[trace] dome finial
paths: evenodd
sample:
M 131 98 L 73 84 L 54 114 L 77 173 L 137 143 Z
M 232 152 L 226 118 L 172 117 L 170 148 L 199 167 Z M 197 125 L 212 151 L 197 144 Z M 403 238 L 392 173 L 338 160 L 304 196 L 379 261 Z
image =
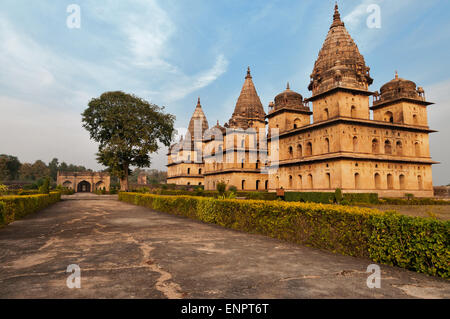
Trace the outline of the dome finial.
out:
M 338 26 L 344 26 L 344 24 L 341 20 L 340 14 L 338 6 L 338 4 L 336 1 L 335 5 L 333 19 L 333 23 L 331 27 L 332 28 Z
M 287 84 L 287 88 L 285 89 L 290 90 L 290 85 L 288 81 Z
M 248 65 L 246 80 L 248 78 L 252 78 L 250 68 Z
M 396 69 L 395 74 L 395 79 L 398 79 L 398 72 Z

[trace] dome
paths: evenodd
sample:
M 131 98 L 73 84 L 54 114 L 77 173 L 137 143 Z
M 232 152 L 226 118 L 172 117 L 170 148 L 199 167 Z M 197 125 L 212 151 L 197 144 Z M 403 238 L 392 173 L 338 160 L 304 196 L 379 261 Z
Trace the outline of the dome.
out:
M 375 104 L 380 103 L 388 100 L 392 100 L 400 98 L 404 98 L 421 99 L 422 97 L 421 95 L 424 93 L 422 88 L 417 89 L 416 84 L 412 81 L 404 79 L 399 77 L 397 71 L 394 79 L 388 82 L 381 87 L 380 92 L 379 100 L 373 103 Z
M 337 5 L 336 5 L 332 24 L 314 66 L 311 76 L 311 82 L 308 88 L 315 95 L 337 87 L 343 87 L 363 90 L 367 90 L 369 85 L 373 84 L 373 80 L 370 76 L 370 68 L 366 66 L 364 58 L 360 53 L 358 48 L 346 29 L 344 24 L 341 20 Z
M 289 82 L 285 91 L 279 94 L 275 97 L 275 106 L 274 104 L 275 110 L 283 107 L 294 108 L 303 108 L 303 99 L 302 95 L 290 89 Z

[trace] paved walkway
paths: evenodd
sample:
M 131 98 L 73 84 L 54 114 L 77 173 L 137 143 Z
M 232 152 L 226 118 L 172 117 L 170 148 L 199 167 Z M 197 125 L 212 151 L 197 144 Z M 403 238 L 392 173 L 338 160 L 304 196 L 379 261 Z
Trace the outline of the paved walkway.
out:
M 369 289 L 366 284 L 368 260 L 337 255 L 256 235 L 252 235 L 194 221 L 119 202 L 113 197 L 97 197 L 93 195 L 84 195 L 60 202 L 45 210 L 0 229 L 0 298 L 411 298 L 415 297 L 432 298 L 450 298 L 450 281 L 382 265 L 381 289 Z M 81 289 L 69 289 L 66 285 L 66 267 L 77 263 L 81 268 Z

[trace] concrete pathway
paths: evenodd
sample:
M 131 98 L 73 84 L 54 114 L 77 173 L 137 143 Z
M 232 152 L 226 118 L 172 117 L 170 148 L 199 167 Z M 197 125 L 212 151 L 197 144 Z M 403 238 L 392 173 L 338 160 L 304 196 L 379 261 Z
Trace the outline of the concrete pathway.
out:
M 0 229 L 0 298 L 416 298 L 450 298 L 450 283 L 446 280 L 435 278 L 393 267 L 382 266 L 381 289 L 369 289 L 366 283 L 368 275 L 366 270 L 371 260 L 348 257 L 287 243 L 257 235 L 252 235 L 194 221 L 119 202 L 112 196 L 79 195 L 63 201 L 27 218 Z M 72 263 L 81 267 L 81 289 L 69 289 L 65 283 L 69 275 L 66 270 Z

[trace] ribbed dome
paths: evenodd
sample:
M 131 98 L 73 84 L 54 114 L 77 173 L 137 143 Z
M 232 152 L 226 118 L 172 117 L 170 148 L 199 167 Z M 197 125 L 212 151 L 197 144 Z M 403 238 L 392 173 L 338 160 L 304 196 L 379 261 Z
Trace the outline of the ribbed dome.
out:
M 191 136 L 191 139 L 194 139 L 195 135 L 195 129 L 196 121 L 200 121 L 197 123 L 201 123 L 201 136 L 209 127 L 209 125 L 206 117 L 202 109 L 200 101 L 200 98 L 198 98 L 198 102 L 196 108 L 192 117 L 189 124 L 188 130 Z
M 343 87 L 367 90 L 369 85 L 373 84 L 373 80 L 370 76 L 370 68 L 366 66 L 364 58 L 360 53 L 357 46 L 346 29 L 344 24 L 341 20 L 337 5 L 336 3 L 333 21 L 322 48 L 320 51 L 311 76 L 311 82 L 308 88 L 315 95 L 336 87 Z
M 276 110 L 282 108 L 290 108 L 301 109 L 305 108 L 303 104 L 303 99 L 302 95 L 290 89 L 289 82 L 285 91 L 279 94 L 275 97 L 275 102 L 274 109 Z
M 424 93 L 422 88 L 416 88 L 416 84 L 412 81 L 401 78 L 398 77 L 397 71 L 394 79 L 388 82 L 381 87 L 380 92 L 379 100 L 374 101 L 374 105 L 379 104 L 386 101 L 401 98 L 423 99 L 421 95 Z
M 239 97 L 233 114 L 230 120 L 228 125 L 231 127 L 247 129 L 252 121 L 258 121 L 265 122 L 265 113 L 261 102 L 254 85 L 250 71 L 250 68 L 248 68 L 247 75 Z

